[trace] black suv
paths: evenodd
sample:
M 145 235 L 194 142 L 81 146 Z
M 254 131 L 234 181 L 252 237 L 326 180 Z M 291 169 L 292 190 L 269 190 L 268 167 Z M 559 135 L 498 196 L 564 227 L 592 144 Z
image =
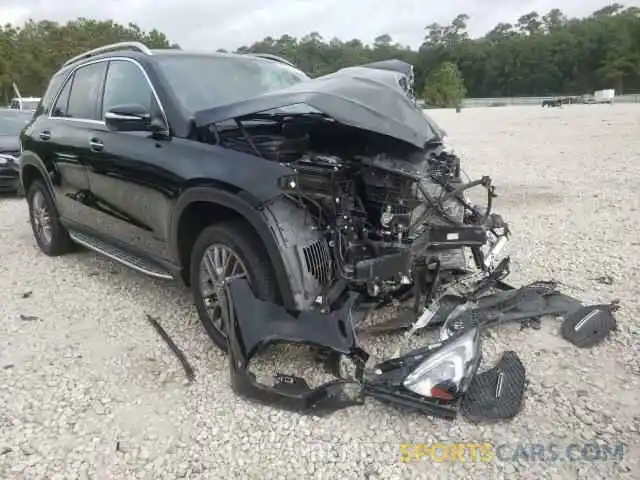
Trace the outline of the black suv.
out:
M 96 49 L 67 61 L 51 80 L 33 120 L 21 133 L 21 180 L 26 193 L 34 235 L 41 250 L 50 257 L 70 252 L 77 243 L 154 277 L 179 279 L 192 288 L 199 315 L 215 344 L 225 349 L 227 341 L 221 321 L 221 286 L 233 278 L 244 277 L 257 298 L 284 306 L 290 312 L 316 310 L 328 312 L 350 292 L 382 301 L 415 285 L 415 266 L 427 258 L 437 260 L 443 274 L 468 271 L 469 261 L 465 247 L 473 247 L 475 264 L 486 270 L 496 260 L 495 246 L 504 240 L 499 225 L 485 228 L 489 212 L 479 212 L 464 202 L 461 192 L 470 186 L 488 186 L 487 180 L 462 185 L 458 158 L 442 146 L 443 131 L 414 104 L 412 70 L 407 64 L 351 67 L 313 80 L 285 60 L 271 56 L 151 50 L 139 43 L 127 42 Z

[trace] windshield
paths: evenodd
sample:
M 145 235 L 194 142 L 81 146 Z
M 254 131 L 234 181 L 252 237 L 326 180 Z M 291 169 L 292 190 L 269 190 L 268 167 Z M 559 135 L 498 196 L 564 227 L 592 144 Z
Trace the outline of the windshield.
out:
M 235 56 L 189 55 L 181 54 L 177 55 L 158 56 L 157 61 L 163 74 L 185 108 L 191 112 L 236 102 L 256 96 L 266 92 L 282 89 L 309 79 L 303 72 L 285 64 L 279 62 L 246 56 Z
M 28 115 L 21 115 L 0 113 L 0 135 L 5 135 L 18 136 L 20 132 L 29 122 L 31 117 Z

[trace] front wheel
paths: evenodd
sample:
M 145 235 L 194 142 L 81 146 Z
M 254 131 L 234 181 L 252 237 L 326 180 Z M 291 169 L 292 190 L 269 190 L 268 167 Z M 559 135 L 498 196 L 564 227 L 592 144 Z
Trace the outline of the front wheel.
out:
M 279 290 L 270 260 L 255 232 L 241 222 L 233 221 L 210 226 L 204 229 L 197 238 L 192 251 L 190 270 L 191 287 L 199 317 L 212 341 L 226 353 L 227 343 L 222 314 L 221 299 L 225 282 L 235 278 L 246 278 L 256 297 L 266 301 L 277 301 Z

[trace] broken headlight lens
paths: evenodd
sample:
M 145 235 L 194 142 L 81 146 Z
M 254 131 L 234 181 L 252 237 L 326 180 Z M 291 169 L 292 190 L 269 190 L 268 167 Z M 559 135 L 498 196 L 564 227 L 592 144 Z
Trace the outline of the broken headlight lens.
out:
M 425 397 L 436 398 L 443 400 L 452 400 L 458 397 L 468 389 L 470 383 L 478 368 L 481 356 L 480 343 L 480 331 L 474 328 L 448 341 L 434 353 L 427 358 L 403 380 L 403 386 L 414 393 Z

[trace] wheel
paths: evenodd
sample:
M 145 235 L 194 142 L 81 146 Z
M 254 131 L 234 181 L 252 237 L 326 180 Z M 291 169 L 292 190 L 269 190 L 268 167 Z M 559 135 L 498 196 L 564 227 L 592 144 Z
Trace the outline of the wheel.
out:
M 70 252 L 73 248 L 73 243 L 67 231 L 59 221 L 59 217 L 52 198 L 45 184 L 41 180 L 37 180 L 29 187 L 27 194 L 27 200 L 29 208 L 30 221 L 35 239 L 42 252 L 49 256 L 58 256 Z
M 241 222 L 232 221 L 210 226 L 204 229 L 198 237 L 192 250 L 190 272 L 191 287 L 199 317 L 212 341 L 221 349 L 226 352 L 227 348 L 226 336 L 224 332 L 221 307 L 219 301 L 224 282 L 234 278 L 246 278 L 256 297 L 266 301 L 278 301 L 279 291 L 271 263 L 266 252 L 253 231 Z

